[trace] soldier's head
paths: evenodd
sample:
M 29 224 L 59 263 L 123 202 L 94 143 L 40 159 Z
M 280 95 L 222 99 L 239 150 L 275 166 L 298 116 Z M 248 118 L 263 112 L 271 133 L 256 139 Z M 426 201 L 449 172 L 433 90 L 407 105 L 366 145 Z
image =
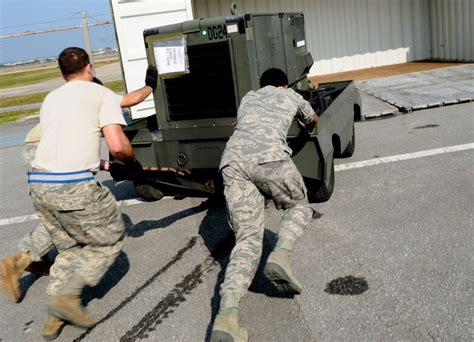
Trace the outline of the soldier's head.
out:
M 64 79 L 68 81 L 73 78 L 77 78 L 79 77 L 84 78 L 90 81 L 92 80 L 92 67 L 90 63 L 89 57 L 86 51 L 81 48 L 75 47 L 71 47 L 63 50 L 60 54 L 58 58 L 58 64 Z
M 262 75 L 260 79 L 260 85 L 262 88 L 269 85 L 277 87 L 287 87 L 288 85 L 288 80 L 287 76 L 284 71 L 281 70 L 276 68 L 270 68 L 265 71 Z

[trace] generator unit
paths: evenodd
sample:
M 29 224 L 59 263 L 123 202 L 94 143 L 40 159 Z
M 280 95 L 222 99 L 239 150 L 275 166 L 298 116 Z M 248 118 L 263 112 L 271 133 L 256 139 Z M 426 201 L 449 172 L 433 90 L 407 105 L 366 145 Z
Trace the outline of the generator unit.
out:
M 136 155 L 147 174 L 146 179 L 135 185 L 138 193 L 146 199 L 158 199 L 165 187 L 191 189 L 214 193 L 221 155 L 236 124 L 237 111 L 241 100 L 248 91 L 258 89 L 261 74 L 269 68 L 278 68 L 286 72 L 291 87 L 305 94 L 312 104 L 324 103 L 327 107 L 351 82 L 347 82 L 321 91 L 308 89 L 307 75 L 313 63 L 306 44 L 303 13 L 262 13 L 192 20 L 181 23 L 148 29 L 143 31 L 148 63 L 156 66 L 159 74 L 157 88 L 154 94 L 156 114 L 129 126 L 125 132 L 130 139 Z M 297 143 L 294 149 L 299 155 L 293 158 L 305 178 L 330 183 L 332 178 L 328 175 L 331 165 L 324 162 L 329 158 L 333 169 L 331 139 L 328 148 L 319 146 L 316 135 L 308 136 Z M 353 121 L 344 119 L 340 126 L 350 138 L 353 128 Z M 296 121 L 290 129 L 289 137 L 302 137 Z M 330 124 L 333 130 L 340 125 Z M 321 113 L 325 108 L 318 108 Z M 345 145 L 349 138 L 344 138 Z M 306 144 L 311 139 L 314 143 Z
M 151 128 L 149 137 L 142 136 L 142 141 L 132 140 L 137 155 L 144 166 L 165 166 L 179 169 L 216 168 L 226 141 L 232 133 L 240 100 L 250 90 L 259 89 L 259 76 L 270 67 L 280 68 L 287 73 L 290 83 L 295 84 L 299 82 L 306 83 L 306 76 L 313 62 L 310 54 L 307 50 L 304 31 L 304 17 L 302 13 L 279 13 L 277 14 L 249 14 L 187 21 L 182 23 L 149 29 L 144 31 L 145 44 L 149 63 L 157 66 L 159 74 L 158 86 L 154 94 L 156 117 L 147 119 L 147 128 Z M 176 58 L 178 53 L 187 70 L 176 72 L 172 69 L 166 69 L 168 59 Z M 149 149 L 155 149 L 155 153 L 150 153 Z M 152 127 L 155 119 L 155 131 Z

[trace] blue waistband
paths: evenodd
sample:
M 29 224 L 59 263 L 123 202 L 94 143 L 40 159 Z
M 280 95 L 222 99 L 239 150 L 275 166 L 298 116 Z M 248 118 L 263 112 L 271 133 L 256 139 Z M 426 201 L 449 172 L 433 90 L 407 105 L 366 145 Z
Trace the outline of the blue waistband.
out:
M 93 180 L 95 175 L 89 170 L 80 170 L 82 171 L 66 172 L 62 173 L 56 172 L 28 172 L 28 183 L 72 183 Z

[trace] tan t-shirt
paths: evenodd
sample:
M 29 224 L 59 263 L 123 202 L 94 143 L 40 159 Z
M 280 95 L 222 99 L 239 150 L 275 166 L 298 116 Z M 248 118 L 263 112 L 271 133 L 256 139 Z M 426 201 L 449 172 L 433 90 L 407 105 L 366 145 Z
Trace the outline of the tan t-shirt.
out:
M 100 145 L 101 129 L 106 126 L 112 124 L 126 125 L 117 96 L 109 89 L 92 82 L 82 81 L 70 81 L 47 95 L 41 107 L 40 114 L 40 120 L 41 140 L 32 166 L 52 172 L 71 172 L 89 169 L 94 171 L 99 169 L 100 159 Z
M 40 123 L 39 123 L 36 125 L 30 130 L 25 138 L 25 143 L 39 143 L 41 136 L 41 132 Z M 123 98 L 123 95 L 115 94 L 119 102 L 120 104 Z
M 25 143 L 39 143 L 41 136 L 41 130 L 39 122 L 38 124 L 31 129 L 27 135 L 25 139 Z

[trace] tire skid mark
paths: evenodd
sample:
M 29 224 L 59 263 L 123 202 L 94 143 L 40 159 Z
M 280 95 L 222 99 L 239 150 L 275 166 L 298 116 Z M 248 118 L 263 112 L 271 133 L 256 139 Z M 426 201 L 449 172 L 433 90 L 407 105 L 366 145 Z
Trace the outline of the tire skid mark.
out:
M 198 264 L 193 271 L 186 275 L 181 282 L 175 284 L 172 290 L 151 310 L 133 327 L 123 335 L 120 339 L 121 342 L 135 341 L 139 339 L 149 338 L 148 333 L 154 331 L 170 314 L 174 312 L 174 308 L 178 307 L 182 302 L 186 301 L 186 296 L 190 294 L 202 281 L 203 276 L 212 270 L 215 260 L 211 257 L 207 257 L 202 264 Z
M 97 322 L 93 327 L 88 329 L 78 337 L 73 340 L 74 342 L 83 340 L 94 328 L 103 323 L 107 321 L 134 299 L 145 289 L 149 286 L 162 274 L 168 270 L 171 266 L 175 264 L 180 260 L 181 260 L 184 254 L 191 249 L 196 246 L 196 244 L 198 237 L 194 235 L 188 242 L 185 247 L 179 250 L 175 256 L 164 266 L 159 270 L 142 285 L 138 288 L 130 295 L 121 302 L 118 306 L 113 309 L 104 317 Z

